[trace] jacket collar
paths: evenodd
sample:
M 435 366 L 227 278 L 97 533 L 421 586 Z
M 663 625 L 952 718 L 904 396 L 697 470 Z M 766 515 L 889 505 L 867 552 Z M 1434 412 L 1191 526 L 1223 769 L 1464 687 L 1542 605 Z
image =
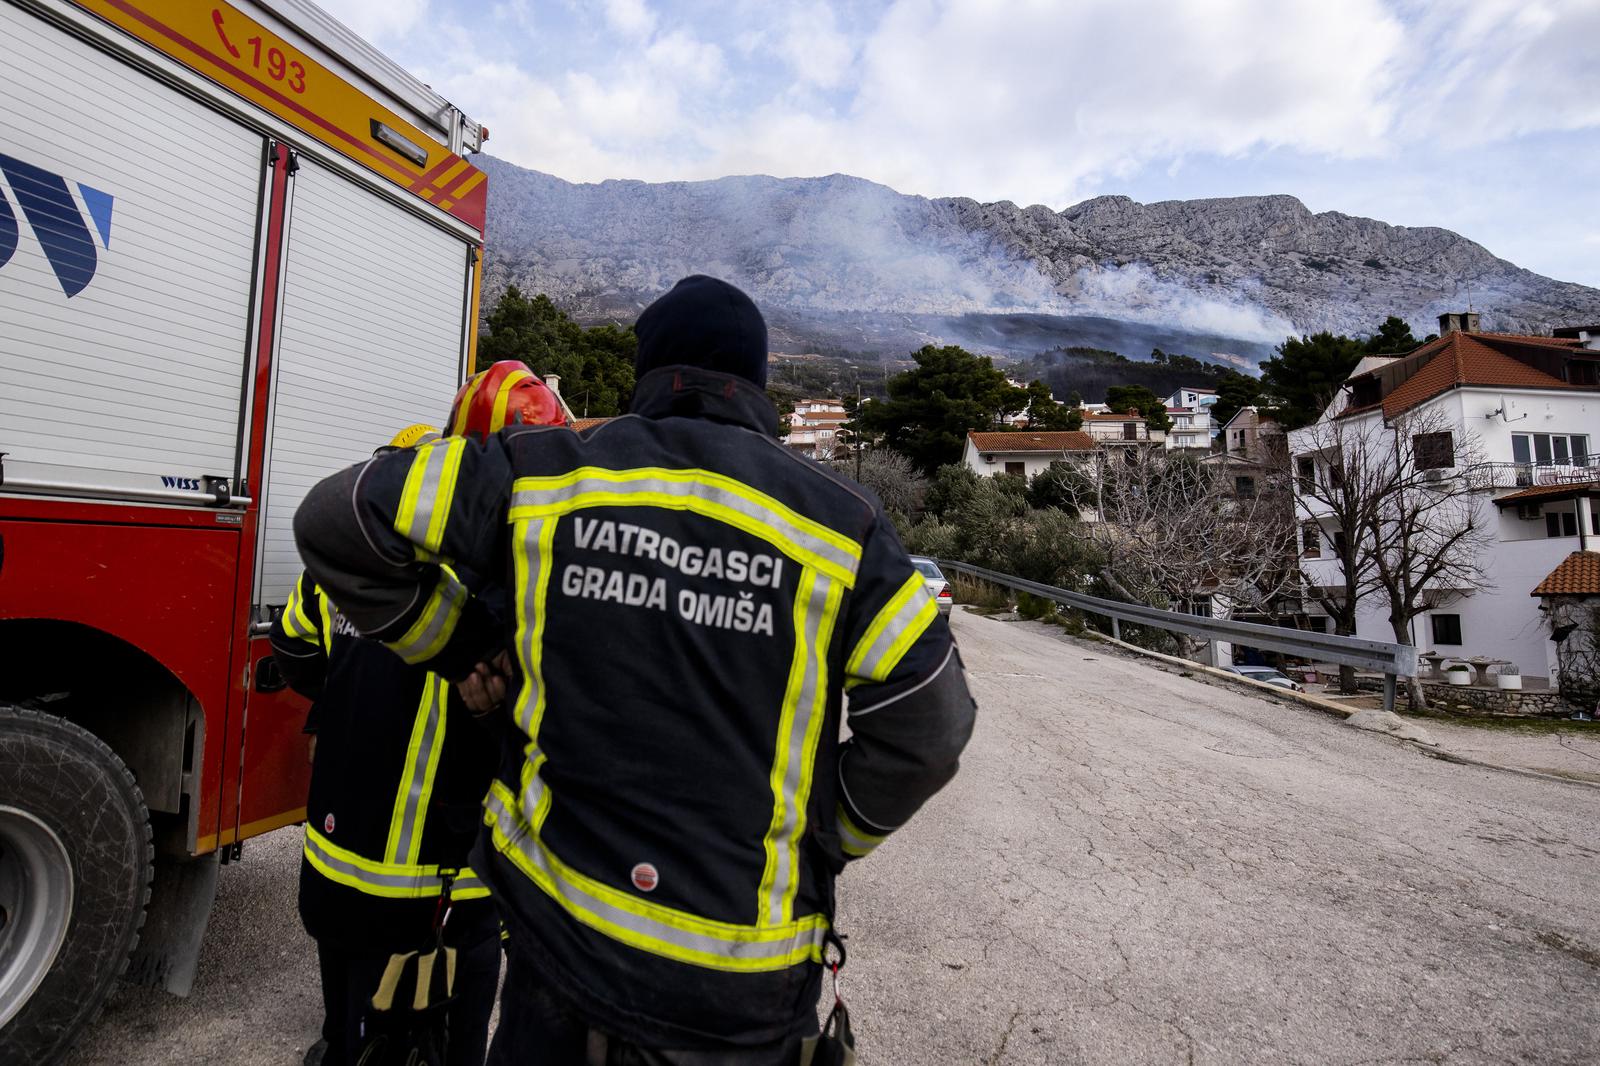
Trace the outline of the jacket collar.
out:
M 778 425 L 777 411 L 761 389 L 742 377 L 684 365 L 655 368 L 639 379 L 636 385 L 630 409 L 633 414 L 652 419 L 675 417 L 700 418 L 741 427 L 775 438 Z

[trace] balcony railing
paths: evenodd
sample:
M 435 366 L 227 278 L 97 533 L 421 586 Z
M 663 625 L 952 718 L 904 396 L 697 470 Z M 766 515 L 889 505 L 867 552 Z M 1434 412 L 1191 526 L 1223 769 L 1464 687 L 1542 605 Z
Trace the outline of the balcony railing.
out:
M 1600 452 L 1563 459 L 1524 463 L 1490 462 L 1473 468 L 1472 475 L 1476 483 L 1486 489 L 1521 488 L 1600 480 Z

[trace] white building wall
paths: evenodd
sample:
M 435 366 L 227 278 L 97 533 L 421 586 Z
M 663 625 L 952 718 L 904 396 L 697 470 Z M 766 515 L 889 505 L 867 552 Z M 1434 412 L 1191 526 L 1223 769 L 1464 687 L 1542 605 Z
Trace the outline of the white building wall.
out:
M 1024 464 L 1025 476 L 1031 478 L 1047 469 L 1054 462 L 1063 461 L 1061 452 L 978 452 L 970 438 L 966 443 L 963 459 L 964 463 L 977 474 L 988 477 L 1006 473 L 1006 464 L 1020 462 Z M 993 457 L 993 462 L 985 462 L 985 456 Z
M 1496 507 L 1493 498 L 1514 490 L 1507 484 L 1476 497 L 1480 520 L 1497 532 L 1497 540 L 1483 561 L 1484 587 L 1469 595 L 1460 596 L 1413 621 L 1412 638 L 1419 651 L 1436 651 L 1443 655 L 1509 659 L 1526 675 L 1548 677 L 1551 647 L 1532 589 L 1580 544 L 1579 536 L 1547 538 L 1542 520 L 1519 520 L 1514 509 Z M 1459 450 L 1461 434 L 1475 434 L 1487 463 L 1512 463 L 1512 433 L 1588 433 L 1592 450 L 1600 439 L 1600 397 L 1593 393 L 1562 394 L 1549 391 L 1469 388 L 1453 390 L 1428 405 L 1445 413 L 1456 426 Z M 1384 596 L 1377 592 L 1363 598 L 1358 614 L 1357 636 L 1376 640 L 1394 640 Z M 1314 583 L 1337 585 L 1340 573 L 1325 523 L 1322 559 L 1301 559 L 1302 569 Z M 1460 615 L 1462 645 L 1434 646 L 1431 613 Z M 1290 434 L 1294 455 L 1304 452 L 1305 430 Z M 1317 516 L 1303 498 L 1296 501 L 1301 519 Z M 1381 420 L 1377 412 L 1349 419 L 1352 424 Z

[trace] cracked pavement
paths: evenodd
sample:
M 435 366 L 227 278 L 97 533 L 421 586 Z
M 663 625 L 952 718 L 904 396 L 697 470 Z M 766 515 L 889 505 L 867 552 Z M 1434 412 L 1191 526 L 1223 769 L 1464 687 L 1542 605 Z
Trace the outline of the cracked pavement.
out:
M 842 980 L 864 1066 L 900 1064 L 1224 1063 L 1594 1063 L 1600 1029 L 1600 789 L 1431 760 L 1404 744 L 1235 687 L 1186 677 L 1034 623 L 1002 623 L 958 612 L 953 620 L 981 712 L 961 773 L 909 826 L 841 878 L 839 919 L 852 953 Z M 195 994 L 187 1001 L 124 986 L 71 1060 L 75 1065 L 172 1062 L 297 1063 L 321 1019 L 313 955 L 294 912 L 297 829 L 246 843 L 244 863 L 225 868 Z
M 979 725 L 958 777 L 910 825 L 842 879 L 840 923 L 854 949 L 844 984 L 864 1063 L 1406 1063 L 1596 1062 L 1600 1028 L 1600 789 L 1435 761 L 1398 742 L 1235 687 L 1183 676 L 1035 623 L 1007 623 L 959 613 L 953 622 L 980 706 Z

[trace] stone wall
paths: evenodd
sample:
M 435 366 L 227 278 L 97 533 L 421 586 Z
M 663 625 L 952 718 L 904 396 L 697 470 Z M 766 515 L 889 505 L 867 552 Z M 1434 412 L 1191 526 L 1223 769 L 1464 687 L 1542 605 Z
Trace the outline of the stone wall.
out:
M 1456 686 L 1445 682 L 1425 680 L 1422 685 L 1430 710 L 1435 712 L 1514 717 L 1566 717 L 1575 710 L 1558 691 L 1506 690 L 1476 686 Z M 1361 691 L 1383 692 L 1382 676 L 1358 675 L 1357 686 Z M 1397 703 L 1404 708 L 1410 708 L 1405 685 L 1402 680 L 1397 693 Z

